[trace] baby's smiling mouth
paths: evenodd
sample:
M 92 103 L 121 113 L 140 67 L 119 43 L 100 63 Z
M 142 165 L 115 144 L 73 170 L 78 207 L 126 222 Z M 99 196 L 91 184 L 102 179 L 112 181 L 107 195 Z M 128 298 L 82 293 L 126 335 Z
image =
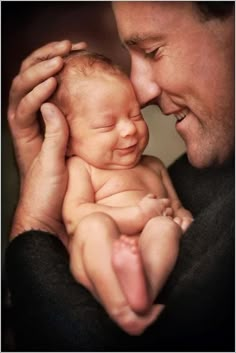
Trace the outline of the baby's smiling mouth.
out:
M 133 149 L 134 151 L 137 145 L 137 143 L 131 145 L 129 145 L 125 147 L 125 146 L 121 148 L 116 149 L 122 154 L 126 154 L 132 152 L 133 152 Z

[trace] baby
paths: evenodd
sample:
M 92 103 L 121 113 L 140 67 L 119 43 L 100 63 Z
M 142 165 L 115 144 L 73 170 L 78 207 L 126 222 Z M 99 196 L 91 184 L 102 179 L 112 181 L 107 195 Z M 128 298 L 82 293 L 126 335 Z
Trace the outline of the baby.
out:
M 149 310 L 172 270 L 177 259 L 180 241 L 183 233 L 192 222 L 192 214 L 184 209 L 174 189 L 166 169 L 161 161 L 154 157 L 142 155 L 148 141 L 148 129 L 143 117 L 131 83 L 125 73 L 105 57 L 85 51 L 80 51 L 66 56 L 64 68 L 58 76 L 58 88 L 52 99 L 65 115 L 68 122 L 70 134 L 67 153 L 68 157 L 67 162 L 69 177 L 68 187 L 63 206 L 63 217 L 69 238 L 70 267 L 75 279 L 100 297 L 98 290 L 94 285 L 94 280 L 97 276 L 104 281 L 103 295 L 108 292 L 107 283 L 118 291 L 122 290 L 131 311 L 142 314 Z M 128 332 L 133 330 L 122 328 Z

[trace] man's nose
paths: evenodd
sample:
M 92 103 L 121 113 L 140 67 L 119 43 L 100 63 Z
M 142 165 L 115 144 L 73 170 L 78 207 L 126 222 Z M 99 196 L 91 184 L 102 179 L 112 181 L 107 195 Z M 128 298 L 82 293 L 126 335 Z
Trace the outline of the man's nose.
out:
M 146 59 L 138 56 L 131 59 L 131 73 L 130 77 L 134 87 L 137 98 L 142 107 L 151 102 L 160 95 L 161 89 L 156 80 L 153 74 L 153 69 L 150 62 Z

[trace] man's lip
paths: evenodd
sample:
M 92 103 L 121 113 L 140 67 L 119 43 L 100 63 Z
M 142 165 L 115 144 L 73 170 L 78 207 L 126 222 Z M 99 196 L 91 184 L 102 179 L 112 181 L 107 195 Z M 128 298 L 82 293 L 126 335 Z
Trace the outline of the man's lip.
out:
M 184 117 L 185 116 L 190 112 L 189 108 L 186 107 L 181 109 L 176 110 L 172 111 L 174 110 L 162 110 L 161 108 L 162 113 L 165 115 L 170 116 L 168 115 L 173 115 L 177 118 L 179 118 L 179 119 Z

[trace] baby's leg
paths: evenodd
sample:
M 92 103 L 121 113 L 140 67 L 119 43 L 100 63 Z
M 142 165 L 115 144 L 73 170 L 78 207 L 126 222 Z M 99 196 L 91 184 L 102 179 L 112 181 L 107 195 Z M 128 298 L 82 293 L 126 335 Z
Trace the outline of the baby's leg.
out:
M 106 302 L 105 298 L 111 287 L 114 293 L 118 293 L 119 298 L 120 289 L 118 281 L 111 265 L 112 243 L 121 236 L 118 228 L 112 218 L 103 213 L 94 213 L 85 217 L 79 224 L 71 240 L 69 248 L 70 250 L 70 265 L 71 271 L 77 281 L 82 284 L 91 291 L 94 296 L 98 298 L 104 298 L 104 302 Z M 101 283 L 105 284 L 102 287 L 103 292 L 101 293 Z
M 132 335 L 137 335 L 142 333 L 156 318 L 160 313 L 163 307 L 159 305 L 153 305 L 145 315 L 139 316 L 131 309 L 120 287 L 120 285 L 111 264 L 111 255 L 113 243 L 120 236 L 118 228 L 112 218 L 102 213 L 95 213 L 84 218 L 80 223 L 75 235 L 70 243 L 71 269 L 76 279 L 89 289 L 96 298 L 104 307 L 111 317 L 123 330 Z
M 149 292 L 152 303 L 153 302 L 163 286 L 174 267 L 176 262 L 179 250 L 179 245 L 182 234 L 182 230 L 180 226 L 169 217 L 160 216 L 152 219 L 147 223 L 140 237 L 139 242 L 142 259 L 144 266 L 149 287 Z
M 130 237 L 122 235 L 119 240 L 114 243 L 112 255 L 112 264 L 124 293 L 131 308 L 136 312 L 144 312 L 149 309 L 151 304 L 150 299 L 148 295 L 145 275 L 140 253 L 137 237 Z

